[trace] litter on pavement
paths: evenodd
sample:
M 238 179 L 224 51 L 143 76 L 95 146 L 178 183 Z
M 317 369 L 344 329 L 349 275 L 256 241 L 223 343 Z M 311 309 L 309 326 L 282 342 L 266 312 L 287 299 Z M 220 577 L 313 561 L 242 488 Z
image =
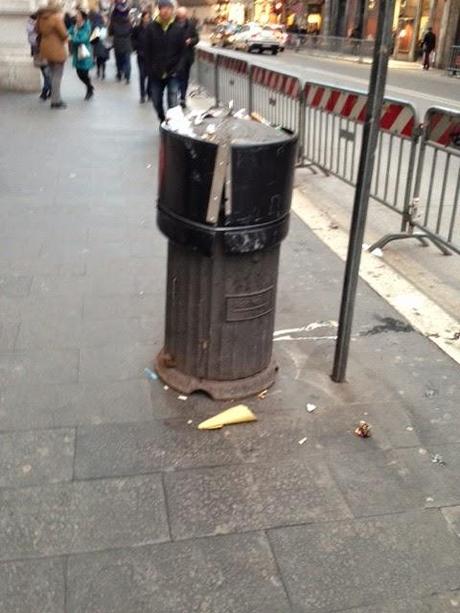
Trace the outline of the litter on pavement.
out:
M 371 436 L 371 425 L 364 421 L 360 421 L 357 427 L 355 428 L 354 433 L 358 436 L 362 438 L 367 438 Z
M 431 457 L 432 464 L 433 463 L 435 463 L 446 466 L 446 463 L 443 458 L 440 454 L 433 454 Z
M 317 406 L 315 404 L 307 403 L 306 408 L 307 412 L 311 413 L 315 411 L 317 408 Z
M 300 440 L 298 442 L 299 445 L 303 445 L 307 440 L 307 437 L 305 437 Z
M 148 368 L 145 368 L 144 370 L 144 374 L 146 377 L 147 378 L 153 381 L 154 381 L 158 380 L 158 376 L 155 372 Z
M 198 425 L 198 429 L 203 430 L 219 429 L 226 425 L 230 425 L 257 421 L 257 418 L 251 410 L 245 405 L 237 405 L 226 410 L 202 422 Z

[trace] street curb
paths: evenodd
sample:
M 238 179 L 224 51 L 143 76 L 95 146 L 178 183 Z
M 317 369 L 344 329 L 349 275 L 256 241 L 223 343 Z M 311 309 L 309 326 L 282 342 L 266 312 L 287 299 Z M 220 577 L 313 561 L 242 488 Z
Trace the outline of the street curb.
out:
M 460 365 L 460 339 L 455 339 L 455 334 L 460 331 L 460 323 L 400 274 L 380 257 L 363 250 L 360 269 L 360 277 L 375 291 L 404 317 L 416 329 L 435 344 L 444 352 Z M 309 227 L 319 239 L 331 249 L 341 260 L 345 261 L 348 247 L 348 233 L 339 227 L 329 215 L 315 206 L 309 198 L 297 188 L 294 191 L 292 209 L 299 219 Z

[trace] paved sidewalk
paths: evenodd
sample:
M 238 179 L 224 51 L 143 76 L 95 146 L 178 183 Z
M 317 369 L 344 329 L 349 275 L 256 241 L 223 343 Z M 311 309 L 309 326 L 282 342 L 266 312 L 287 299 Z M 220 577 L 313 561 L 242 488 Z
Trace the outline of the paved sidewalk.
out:
M 155 195 L 158 131 L 151 107 L 138 105 L 136 90 L 111 81 L 97 85 L 95 100 L 85 104 L 82 90 L 68 69 L 64 90 L 69 109 L 53 113 L 33 96 L 8 94 L 1 98 L 0 205 L 0 611 L 4 613 L 368 613 L 443 613 L 460 609 L 460 368 L 412 328 L 364 283 L 360 284 L 348 384 L 336 385 L 329 380 L 343 265 L 295 216 L 282 255 L 277 324 L 276 354 L 280 365 L 279 380 L 264 399 L 247 400 L 259 422 L 211 432 L 196 431 L 198 421 L 228 406 L 197 395 L 185 401 L 142 376 L 162 344 L 166 243 L 155 227 Z M 360 418 L 373 424 L 373 437 L 362 441 L 351 433 Z M 307 402 L 318 406 L 313 413 L 306 412 Z

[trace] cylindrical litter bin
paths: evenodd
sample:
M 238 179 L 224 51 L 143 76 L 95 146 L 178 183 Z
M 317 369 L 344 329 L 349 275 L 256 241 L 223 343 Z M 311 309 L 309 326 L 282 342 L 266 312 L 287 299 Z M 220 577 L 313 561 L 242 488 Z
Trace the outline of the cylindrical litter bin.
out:
M 253 121 L 228 117 L 220 120 L 208 119 L 184 134 L 172 131 L 165 127 L 161 129 L 160 173 L 158 204 L 158 226 L 169 239 L 166 310 L 165 344 L 156 360 L 156 370 L 165 383 L 186 394 L 201 390 L 216 399 L 241 398 L 264 390 L 274 382 L 277 367 L 272 357 L 272 349 L 280 243 L 287 236 L 296 152 L 296 137 Z

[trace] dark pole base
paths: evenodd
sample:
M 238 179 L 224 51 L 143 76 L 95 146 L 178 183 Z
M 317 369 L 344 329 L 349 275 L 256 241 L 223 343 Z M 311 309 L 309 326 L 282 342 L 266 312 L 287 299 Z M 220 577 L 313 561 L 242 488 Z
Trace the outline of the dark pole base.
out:
M 187 395 L 200 391 L 204 392 L 215 400 L 233 400 L 255 395 L 269 388 L 274 383 L 278 367 L 273 358 L 268 366 L 260 372 L 246 378 L 229 381 L 223 381 L 202 379 L 183 373 L 174 366 L 170 364 L 170 357 L 162 350 L 155 359 L 155 370 L 164 383 L 176 390 Z

